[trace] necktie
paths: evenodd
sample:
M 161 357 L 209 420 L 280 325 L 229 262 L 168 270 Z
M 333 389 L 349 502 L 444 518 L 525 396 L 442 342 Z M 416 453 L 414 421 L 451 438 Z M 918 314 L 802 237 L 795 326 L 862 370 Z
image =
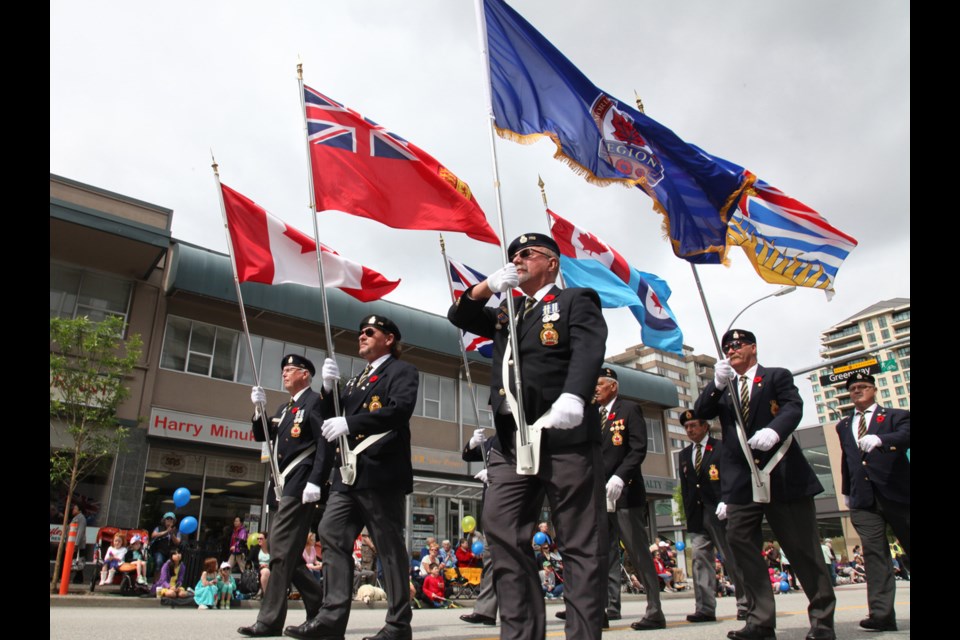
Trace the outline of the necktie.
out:
M 741 412 L 744 423 L 745 426 L 748 421 L 749 413 L 749 403 L 750 399 L 748 381 L 746 376 L 742 376 L 741 379 L 740 397 L 741 405 Z
M 608 413 L 607 409 L 604 407 L 600 409 L 601 425 L 601 430 L 603 430 L 607 423 L 607 419 Z
M 858 440 L 863 438 L 867 432 L 867 425 L 865 417 L 865 412 L 860 412 L 859 414 L 860 416 L 858 426 Z
M 694 460 L 696 474 L 700 472 L 702 463 L 702 446 L 699 442 L 696 446 L 695 458 Z
M 294 399 L 291 397 L 288 401 L 287 405 L 286 406 L 286 411 L 288 411 L 293 407 L 294 403 Z
M 525 300 L 524 307 L 521 316 L 522 319 L 525 318 L 537 303 L 536 299 L 533 297 L 527 297 Z
M 362 386 L 366 380 L 372 368 L 370 364 L 367 364 L 361 374 L 357 379 L 354 385 L 352 385 L 348 394 L 351 393 L 356 389 Z

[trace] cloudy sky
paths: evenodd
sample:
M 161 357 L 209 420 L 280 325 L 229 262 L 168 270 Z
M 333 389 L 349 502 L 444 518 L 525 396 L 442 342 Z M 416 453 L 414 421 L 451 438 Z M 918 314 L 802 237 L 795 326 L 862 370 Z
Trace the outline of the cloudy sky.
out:
M 470 185 L 495 231 L 499 229 L 474 0 L 390 0 L 255 2 L 246 0 L 150 3 L 51 0 L 50 172 L 174 210 L 173 237 L 221 251 L 227 251 L 209 153 L 216 155 L 222 180 L 294 226 L 310 233 L 307 163 L 295 65 L 302 59 L 306 83 L 420 146 Z M 657 2 L 650 0 L 513 0 L 512 4 L 599 87 L 627 102 L 638 92 L 648 114 L 686 140 L 741 165 L 816 210 L 860 243 L 839 271 L 832 302 L 819 290 L 802 290 L 752 306 L 736 324 L 758 334 L 760 363 L 798 370 L 818 362 L 819 332 L 880 300 L 910 296 L 909 4 L 901 0 L 748 0 Z M 673 256 L 650 200 L 637 189 L 592 186 L 553 158 L 552 142 L 524 146 L 496 139 L 506 237 L 547 229 L 536 177 L 543 176 L 551 209 L 610 243 L 637 268 L 663 276 L 674 290 L 670 301 L 688 345 L 713 355 L 713 341 L 689 264 Z M 317 218 L 322 242 L 402 283 L 386 300 L 443 313 L 450 302 L 436 232 L 394 230 L 340 212 L 324 212 Z M 733 249 L 730 265 L 697 268 L 717 328 L 721 333 L 742 308 L 779 287 L 761 281 L 739 249 Z M 501 265 L 500 249 L 457 234 L 445 234 L 450 256 L 488 273 Z M 627 310 L 608 310 L 608 357 L 640 342 L 639 328 Z M 816 422 L 809 382 L 796 379 L 806 402 L 804 424 Z

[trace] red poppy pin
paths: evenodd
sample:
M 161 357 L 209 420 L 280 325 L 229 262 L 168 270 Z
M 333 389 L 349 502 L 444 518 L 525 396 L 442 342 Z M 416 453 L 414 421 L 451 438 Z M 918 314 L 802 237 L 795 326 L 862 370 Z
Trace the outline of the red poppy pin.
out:
M 711 453 L 713 449 L 712 445 L 708 444 L 705 447 L 705 451 L 709 453 L 710 451 Z
M 369 383 L 371 383 L 371 384 L 377 381 L 378 380 L 378 376 L 376 375 L 372 375 L 369 379 Z
M 758 384 L 762 382 L 762 377 L 760 376 L 756 376 L 753 381 L 754 384 Z
M 299 408 L 299 407 L 294 406 L 291 410 L 291 414 L 294 415 L 298 412 Z
M 616 413 L 614 412 L 610 412 L 607 417 L 607 419 L 611 421 L 615 419 L 616 417 Z
M 550 302 L 556 298 L 556 296 L 552 294 L 547 294 L 542 300 L 542 302 L 546 303 Z
M 878 423 L 882 423 L 885 419 L 885 415 L 881 414 L 878 414 L 876 418 L 876 422 Z

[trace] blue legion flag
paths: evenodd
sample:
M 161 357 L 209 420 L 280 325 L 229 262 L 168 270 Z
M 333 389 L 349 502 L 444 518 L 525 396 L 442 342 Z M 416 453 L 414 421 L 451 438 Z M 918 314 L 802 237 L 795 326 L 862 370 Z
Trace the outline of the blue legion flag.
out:
M 641 337 L 643 344 L 661 350 L 682 354 L 683 336 L 673 312 L 667 305 L 671 290 L 666 281 L 653 274 L 640 271 L 633 267 L 615 250 L 593 234 L 576 226 L 548 209 L 551 221 L 551 232 L 561 251 L 560 263 L 564 280 L 568 286 L 587 287 L 597 290 L 604 308 L 628 307 L 641 325 Z
M 621 183 L 641 187 L 654 201 L 654 208 L 663 215 L 674 254 L 693 263 L 721 263 L 725 254 L 728 217 L 746 185 L 746 176 L 717 161 L 714 157 L 680 139 L 676 134 L 631 106 L 622 103 L 595 86 L 542 35 L 502 0 L 484 0 L 484 7 L 493 107 L 497 132 L 503 137 L 526 143 L 548 136 L 557 146 L 555 157 L 564 161 L 590 181 L 599 184 Z

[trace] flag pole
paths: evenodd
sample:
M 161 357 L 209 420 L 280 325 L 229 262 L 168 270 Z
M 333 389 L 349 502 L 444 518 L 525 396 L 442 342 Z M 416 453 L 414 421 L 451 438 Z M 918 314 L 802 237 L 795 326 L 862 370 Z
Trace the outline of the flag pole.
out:
M 513 369 L 515 383 L 516 411 L 515 419 L 517 424 L 519 441 L 517 448 L 518 472 L 524 471 L 531 475 L 535 469 L 534 456 L 539 456 L 539 451 L 534 451 L 528 426 L 524 416 L 518 341 L 516 334 L 517 316 L 511 290 L 506 297 L 508 311 L 509 345 L 512 353 Z M 493 175 L 501 243 L 502 260 L 504 265 L 509 263 L 507 252 L 506 238 L 495 139 L 490 76 L 489 55 L 487 47 L 486 26 L 482 0 L 474 0 L 478 23 L 478 34 L 481 51 L 484 85 L 487 98 L 486 102 Z M 509 387 L 509 380 L 503 380 L 504 385 Z
M 297 72 L 301 110 L 304 118 L 303 123 L 307 158 L 308 176 L 308 189 L 312 223 L 316 249 L 317 265 L 320 288 L 322 312 L 328 353 L 328 357 L 335 359 L 335 351 L 330 324 L 327 297 L 324 281 L 324 276 L 321 244 L 319 238 L 310 146 L 304 95 L 304 85 L 302 77 L 302 62 L 297 63 Z M 355 476 L 355 468 L 348 462 L 349 452 L 349 444 L 345 434 L 338 437 L 338 443 L 341 453 L 341 460 L 344 464 L 341 468 L 341 475 L 344 480 L 345 484 L 352 484 Z M 336 416 L 341 416 L 341 411 L 339 399 L 339 380 L 335 380 L 331 392 Z M 345 481 L 349 474 L 349 482 Z
M 458 341 L 463 362 L 469 392 L 476 417 L 478 427 L 483 428 L 481 424 L 479 411 L 470 369 L 469 363 L 463 343 L 462 336 L 462 331 L 458 330 L 462 339 Z M 439 242 L 444 263 L 448 287 L 452 302 L 456 303 L 450 272 L 450 264 L 447 256 L 445 252 L 445 243 L 441 232 L 439 235 Z M 487 463 L 487 455 L 482 443 L 480 447 L 483 463 L 486 468 Z
M 545 184 L 540 175 L 538 173 L 538 182 L 545 210 L 545 214 L 547 221 L 547 227 L 552 237 L 553 236 L 552 229 L 553 221 L 550 215 L 547 198 L 545 191 Z M 562 269 L 559 265 L 559 255 L 558 257 L 558 277 L 561 287 L 562 288 L 566 288 L 565 282 L 562 273 Z
M 251 367 L 254 375 L 255 385 L 260 388 L 260 375 L 256 365 L 252 343 L 247 321 L 233 250 L 233 245 L 228 223 L 217 164 L 211 150 L 212 166 L 218 193 L 230 260 L 241 317 L 244 334 L 246 338 Z M 265 404 L 257 403 L 257 410 L 258 416 L 261 421 L 267 444 L 269 466 L 278 503 L 282 497 L 282 479 L 276 459 L 274 443 L 271 439 L 266 413 Z
M 704 310 L 719 359 L 725 358 L 716 330 L 699 277 L 695 263 L 689 263 L 691 268 Z M 739 395 L 733 391 L 728 382 L 727 389 L 734 407 L 734 416 L 737 426 L 743 435 L 743 441 L 747 440 L 747 431 L 743 419 Z M 744 454 L 750 468 L 753 480 L 757 487 L 763 487 L 764 483 L 760 477 L 759 472 L 751 452 L 745 448 Z

